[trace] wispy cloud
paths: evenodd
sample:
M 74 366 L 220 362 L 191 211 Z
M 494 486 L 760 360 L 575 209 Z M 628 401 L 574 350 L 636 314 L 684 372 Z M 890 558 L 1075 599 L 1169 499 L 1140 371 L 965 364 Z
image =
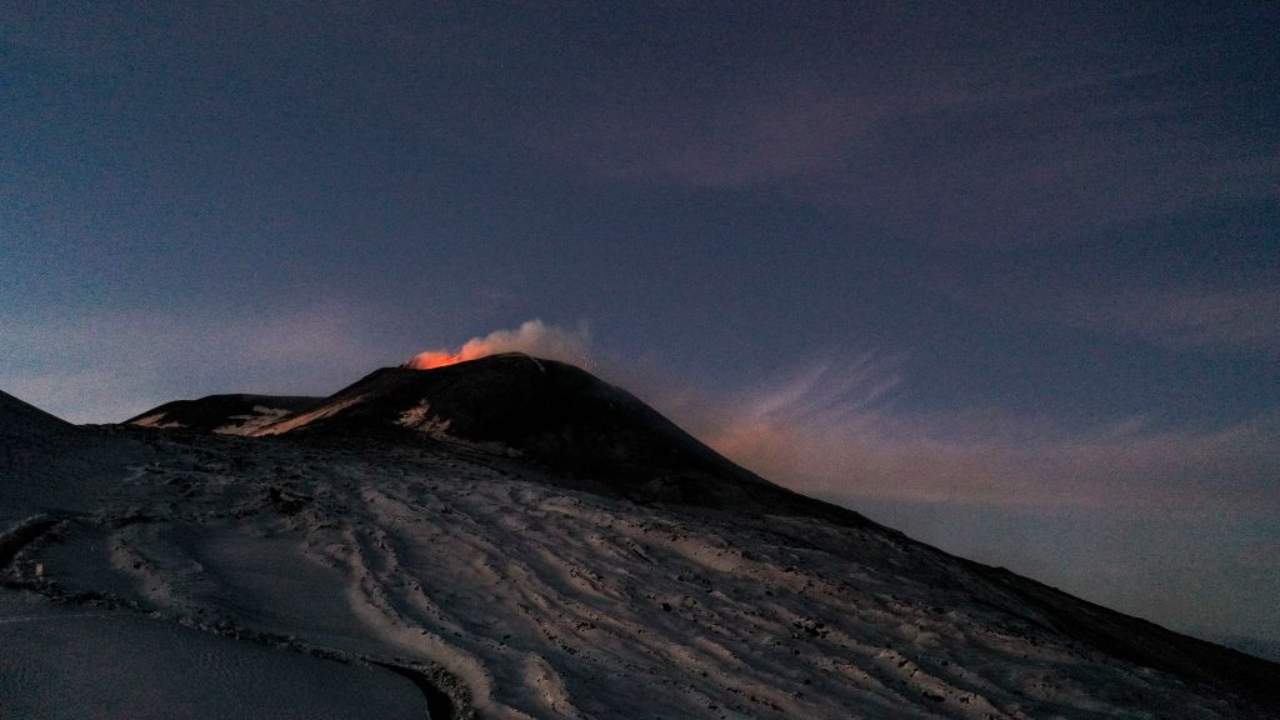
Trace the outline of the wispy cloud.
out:
M 1208 349 L 1227 347 L 1280 352 L 1280 291 L 1264 288 L 1205 291 L 1175 290 L 1136 292 L 1078 298 L 1067 308 L 1067 321 L 1107 332 L 1135 336 L 1169 347 Z
M 914 73 L 897 69 L 903 76 L 856 75 L 837 82 L 790 73 L 759 71 L 694 96 L 641 93 L 636 96 L 607 96 L 590 105 L 531 120 L 522 132 L 527 142 L 550 158 L 609 180 L 718 189 L 766 191 L 802 202 L 841 207 L 919 241 L 1009 245 L 1060 241 L 1105 228 L 1167 215 L 1205 203 L 1273 198 L 1280 171 L 1273 146 L 1261 142 L 1248 128 L 1206 127 L 1213 115 L 1197 95 L 1155 96 L 1134 89 L 1162 87 L 1179 75 L 1184 59 L 1104 62 L 1072 74 L 1069 82 L 1043 69 L 1046 60 L 1030 54 L 995 67 L 975 59 L 977 67 Z
M 722 453 L 768 478 L 798 490 L 856 506 L 859 498 L 1035 509 L 1125 509 L 1191 516 L 1216 512 L 1280 511 L 1272 484 L 1280 472 L 1280 416 L 1265 415 L 1229 426 L 1173 430 L 1152 428 L 1143 417 L 1129 417 L 1083 430 L 1066 430 L 1049 417 L 1022 417 L 992 408 L 953 409 L 929 413 L 902 411 L 894 400 L 909 384 L 897 361 L 872 354 L 843 365 L 830 361 L 803 366 L 772 385 L 718 398 L 670 392 L 669 386 L 641 388 L 658 406 Z
M 742 94 L 728 94 L 694 99 L 680 98 L 680 112 L 672 112 L 662 105 L 636 104 L 628 100 L 586 109 L 573 118 L 547 118 L 535 123 L 527 134 L 530 144 L 556 158 L 570 159 L 592 173 L 619 180 L 672 182 L 702 187 L 738 187 L 804 177 L 841 169 L 848 146 L 869 135 L 892 111 L 882 99 L 830 94 L 818 89 L 789 86 L 753 89 Z

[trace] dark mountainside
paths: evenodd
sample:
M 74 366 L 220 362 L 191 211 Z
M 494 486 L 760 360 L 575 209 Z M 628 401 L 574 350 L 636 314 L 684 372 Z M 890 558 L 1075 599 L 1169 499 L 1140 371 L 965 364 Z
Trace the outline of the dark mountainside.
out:
M 265 408 L 294 412 L 305 410 L 325 399 L 317 397 L 276 396 L 247 394 L 218 394 L 194 400 L 179 400 L 166 403 L 126 420 L 125 424 L 141 424 L 163 426 L 176 424 L 192 431 L 213 432 L 221 428 L 240 424 L 245 418 L 259 415 L 256 409 Z

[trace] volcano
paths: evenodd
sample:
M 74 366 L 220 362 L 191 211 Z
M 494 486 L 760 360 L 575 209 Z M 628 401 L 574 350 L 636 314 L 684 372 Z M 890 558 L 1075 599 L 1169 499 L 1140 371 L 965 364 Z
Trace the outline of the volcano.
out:
M 415 445 L 451 443 L 456 452 L 469 449 L 520 458 L 548 470 L 548 476 L 561 484 L 643 502 L 664 502 L 745 512 L 811 515 L 859 525 L 867 520 L 853 512 L 786 490 L 730 462 L 625 390 L 605 382 L 574 365 L 510 352 L 432 369 L 382 368 L 325 399 L 254 396 L 220 396 L 160 406 L 127 422 L 158 427 L 174 422 L 183 427 L 258 436 L 288 436 L 316 441 L 362 439 Z M 262 424 L 261 419 L 291 405 L 295 410 Z
M 382 368 L 325 398 L 223 395 L 162 405 L 115 427 L 74 427 L 0 394 L 0 466 L 6 484 L 75 483 L 74 502 L 43 499 L 30 492 L 1 496 L 14 526 L 1 537 L 0 644 L 24 672 L 0 675 L 0 706 L 21 715 L 54 714 L 71 703 L 109 703 L 131 717 L 258 715 L 284 717 L 484 717 L 917 718 L 1277 717 L 1280 666 L 1095 605 L 1024 577 L 947 554 L 845 509 L 796 494 L 731 463 L 626 391 L 568 364 L 508 353 L 432 369 Z M 58 648 L 59 637 L 127 677 L 149 677 L 147 695 L 130 695 L 130 683 L 103 683 Z M 184 656 L 210 663 L 208 674 L 171 672 Z M 43 677 L 71 678 L 84 685 L 77 701 Z M 62 449 L 75 446 L 78 466 L 59 465 Z M 132 637 L 145 637 L 155 652 L 135 653 Z

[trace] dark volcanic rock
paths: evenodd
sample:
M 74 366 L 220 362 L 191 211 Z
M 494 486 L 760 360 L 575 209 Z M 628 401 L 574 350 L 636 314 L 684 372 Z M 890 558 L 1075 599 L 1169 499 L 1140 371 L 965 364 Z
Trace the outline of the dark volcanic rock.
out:
M 69 437 L 78 433 L 75 426 L 10 395 L 0 390 L 0 448 L 15 448 L 28 443 L 36 443 L 51 437 Z

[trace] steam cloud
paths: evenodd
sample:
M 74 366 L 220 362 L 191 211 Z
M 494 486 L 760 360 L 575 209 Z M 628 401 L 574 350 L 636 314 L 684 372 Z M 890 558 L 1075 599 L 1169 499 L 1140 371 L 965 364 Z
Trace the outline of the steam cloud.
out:
M 430 369 L 454 364 L 495 354 L 510 352 L 520 352 L 548 359 L 557 360 L 585 367 L 591 367 L 589 333 L 585 327 L 569 330 L 545 324 L 539 318 L 524 322 L 515 330 L 499 330 L 482 337 L 471 338 L 455 351 L 444 350 L 432 350 L 419 353 L 406 363 L 407 367 L 418 369 Z

